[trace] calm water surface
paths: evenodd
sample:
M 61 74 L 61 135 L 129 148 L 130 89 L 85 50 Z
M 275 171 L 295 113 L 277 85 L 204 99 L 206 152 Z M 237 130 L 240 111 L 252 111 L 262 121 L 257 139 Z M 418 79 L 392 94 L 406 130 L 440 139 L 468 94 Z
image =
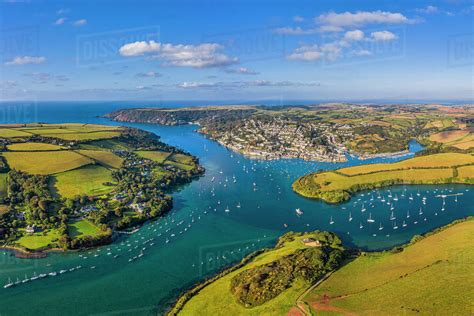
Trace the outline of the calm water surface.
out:
M 175 207 L 168 216 L 143 226 L 140 231 L 130 236 L 123 236 L 113 244 L 90 251 L 64 254 L 53 254 L 42 260 L 23 260 L 14 258 L 6 251 L 0 252 L 0 280 L 29 278 L 33 275 L 63 270 L 68 272 L 22 284 L 10 289 L 0 289 L 0 315 L 72 314 L 127 315 L 150 315 L 165 310 L 181 290 L 258 249 L 273 245 L 277 237 L 287 231 L 330 230 L 339 234 L 347 245 L 370 250 L 383 249 L 407 242 L 416 234 L 421 234 L 473 213 L 474 196 L 468 186 L 458 185 L 430 186 L 402 186 L 364 192 L 355 196 L 346 204 L 330 205 L 300 197 L 291 190 L 291 184 L 297 177 L 318 169 L 330 169 L 366 163 L 391 162 L 409 157 L 414 154 L 394 159 L 375 159 L 363 161 L 353 158 L 345 163 L 321 163 L 296 160 L 264 161 L 249 160 L 194 132 L 195 126 L 166 127 L 147 124 L 126 124 L 153 132 L 161 136 L 164 142 L 180 147 L 199 157 L 201 162 L 207 169 L 205 176 L 185 186 L 178 192 L 174 192 Z M 16 109 L 16 116 L 9 110 L 4 110 L 0 123 L 41 121 L 50 123 L 73 122 L 116 124 L 98 116 L 118 108 L 144 105 L 125 103 L 47 103 L 31 106 L 24 103 L 21 111 L 18 104 L 0 105 Z M 413 152 L 420 150 L 421 146 L 413 142 L 410 147 Z M 299 208 L 305 213 L 298 217 L 294 211 Z M 183 106 L 189 104 L 175 103 L 167 106 Z M 370 216 L 374 223 L 366 221 Z M 80 266 L 73 271 L 68 270 Z

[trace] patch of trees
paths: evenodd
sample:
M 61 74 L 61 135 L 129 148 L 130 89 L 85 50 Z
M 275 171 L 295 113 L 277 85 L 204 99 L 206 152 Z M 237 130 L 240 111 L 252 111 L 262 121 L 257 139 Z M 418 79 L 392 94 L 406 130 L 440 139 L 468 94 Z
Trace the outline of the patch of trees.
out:
M 293 254 L 286 256 L 272 262 L 246 270 L 233 277 L 231 281 L 231 291 L 239 303 L 247 307 L 252 307 L 260 305 L 272 299 L 291 286 L 296 279 L 301 279 L 312 284 L 327 273 L 337 268 L 341 263 L 344 255 L 343 250 L 329 246 L 322 247 L 314 247 L 296 250 Z

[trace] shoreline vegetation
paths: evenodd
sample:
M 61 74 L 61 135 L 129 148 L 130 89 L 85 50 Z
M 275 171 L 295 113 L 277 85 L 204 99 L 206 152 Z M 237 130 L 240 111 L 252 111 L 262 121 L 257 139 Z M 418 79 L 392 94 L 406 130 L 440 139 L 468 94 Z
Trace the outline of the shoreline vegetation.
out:
M 340 103 L 299 106 L 273 106 L 251 105 L 207 106 L 175 109 L 145 108 L 123 109 L 107 114 L 106 117 L 121 122 L 147 123 L 165 125 L 174 125 L 197 124 L 199 127 L 197 131 L 224 146 L 249 158 L 267 160 L 297 158 L 310 161 L 340 162 L 347 161 L 346 155 L 353 155 L 365 159 L 385 157 L 396 157 L 407 153 L 409 141 L 415 139 L 430 145 L 430 152 L 441 152 L 445 150 L 461 152 L 468 152 L 474 148 L 474 138 L 470 118 L 474 113 L 474 107 L 467 105 L 463 106 L 421 105 L 363 105 Z
M 302 176 L 293 183 L 293 190 L 304 197 L 318 199 L 328 203 L 340 203 L 349 200 L 353 194 L 365 190 L 369 190 L 382 187 L 405 184 L 410 185 L 419 184 L 474 184 L 474 155 L 458 153 L 441 153 L 416 157 L 395 163 L 387 164 L 374 164 L 343 168 L 331 171 L 322 171 Z
M 204 170 L 197 158 L 179 149 L 162 143 L 157 135 L 134 128 L 85 124 L 39 124 L 2 125 L 0 130 L 0 248 L 12 250 L 17 257 L 40 258 L 50 251 L 82 250 L 111 243 L 117 236 L 119 232 L 137 228 L 147 221 L 163 216 L 173 208 L 172 197 L 166 193 L 203 174 Z
M 474 223 L 474 217 L 470 216 L 452 222 L 444 226 L 437 228 L 422 235 L 416 235 L 407 243 L 382 251 L 367 252 L 355 249 L 344 249 L 344 255 L 336 266 L 310 282 L 302 283 L 295 278 L 291 285 L 278 295 L 265 301 L 263 306 L 244 307 L 232 293 L 232 281 L 229 275 L 234 276 L 239 272 L 250 271 L 274 261 L 264 259 L 271 257 L 271 253 L 285 247 L 285 242 L 297 241 L 301 247 L 293 247 L 286 255 L 299 250 L 305 246 L 303 239 L 308 238 L 309 235 L 321 232 L 305 233 L 296 233 L 290 232 L 280 237 L 275 247 L 260 250 L 248 255 L 240 262 L 223 270 L 212 277 L 199 283 L 187 290 L 176 299 L 172 307 L 167 311 L 166 315 L 171 316 L 192 314 L 193 311 L 198 310 L 203 313 L 211 313 L 220 308 L 224 304 L 229 315 L 239 314 L 258 315 L 264 311 L 270 314 L 280 313 L 287 314 L 294 308 L 301 308 L 296 305 L 302 303 L 304 308 L 313 311 L 325 311 L 327 306 L 321 306 L 314 303 L 313 292 L 317 291 L 332 277 L 348 267 L 359 259 L 367 257 L 380 258 L 384 256 L 401 254 L 412 247 L 419 244 L 448 230 L 454 230 L 464 223 Z M 337 242 L 338 237 L 332 233 L 322 232 L 324 234 L 332 234 Z M 322 300 L 326 297 L 324 293 L 317 298 Z M 226 283 L 222 286 L 216 287 L 217 282 Z M 275 264 L 270 264 L 270 268 L 275 268 Z M 340 285 L 344 288 L 344 279 Z M 213 285 L 215 289 L 208 290 Z M 338 311 L 336 306 L 332 311 Z M 265 273 L 274 273 L 267 270 Z M 319 239 L 314 238 L 310 241 Z M 300 296 L 305 293 L 303 297 Z

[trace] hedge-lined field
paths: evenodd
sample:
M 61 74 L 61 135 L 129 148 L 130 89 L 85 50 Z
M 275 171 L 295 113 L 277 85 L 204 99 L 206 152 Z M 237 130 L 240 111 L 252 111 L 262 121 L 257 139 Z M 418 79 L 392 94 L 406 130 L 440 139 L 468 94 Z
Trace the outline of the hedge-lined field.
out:
M 57 174 L 52 177 L 49 184 L 51 191 L 65 198 L 72 198 L 78 195 L 83 196 L 81 195 L 96 196 L 111 192 L 114 188 L 114 185 L 107 185 L 115 182 L 112 176 L 112 172 L 106 168 L 98 165 L 89 165 L 81 168 L 68 171 Z
M 7 144 L 7 149 L 11 151 L 48 151 L 61 150 L 63 147 L 57 145 L 45 143 L 27 142 L 25 143 L 16 143 L 8 145 Z
M 95 162 L 91 159 L 72 151 L 58 151 L 56 152 L 44 151 L 42 152 L 3 152 L 2 154 L 5 158 L 10 168 L 33 174 L 48 175 L 78 168 L 82 166 L 94 163 Z
M 121 167 L 123 161 L 124 160 L 113 153 L 108 151 L 94 150 L 77 150 L 78 153 L 88 157 L 107 167 L 117 168 L 117 169 Z
M 474 247 L 472 247 L 472 238 L 474 231 L 474 220 L 469 220 L 451 226 L 428 236 L 404 248 L 402 252 L 397 253 L 385 252 L 364 254 L 341 268 L 324 281 L 307 295 L 303 300 L 312 308 L 312 312 L 324 311 L 332 311 L 338 314 L 353 315 L 434 315 L 442 313 L 456 315 L 467 315 L 471 313 L 474 278 L 472 271 L 472 263 L 474 259 Z

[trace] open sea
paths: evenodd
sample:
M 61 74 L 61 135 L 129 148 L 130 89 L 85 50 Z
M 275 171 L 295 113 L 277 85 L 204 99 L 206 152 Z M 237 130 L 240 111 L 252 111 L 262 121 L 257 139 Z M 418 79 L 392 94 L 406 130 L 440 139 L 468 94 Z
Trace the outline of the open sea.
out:
M 297 196 L 291 189 L 292 182 L 300 176 L 321 169 L 331 169 L 367 163 L 392 162 L 412 157 L 414 153 L 423 148 L 415 142 L 410 143 L 411 153 L 403 157 L 365 160 L 353 158 L 344 163 L 330 163 L 310 162 L 295 159 L 272 161 L 251 160 L 229 150 L 195 132 L 197 127 L 192 125 L 170 127 L 147 124 L 123 124 L 156 133 L 164 142 L 181 148 L 198 157 L 206 169 L 206 174 L 173 193 L 175 209 L 165 217 L 146 224 L 136 234 L 123 236 L 110 245 L 87 251 L 62 254 L 51 254 L 45 259 L 17 259 L 7 251 L 0 251 L 0 281 L 23 279 L 44 273 L 58 272 L 58 275 L 24 283 L 9 289 L 0 288 L 0 315 L 154 315 L 164 312 L 183 290 L 237 261 L 255 250 L 274 245 L 277 237 L 288 231 L 330 230 L 339 234 L 346 246 L 372 250 L 386 249 L 409 241 L 414 235 L 422 234 L 461 218 L 474 214 L 474 191 L 465 185 L 399 186 L 359 193 L 345 204 L 331 205 Z M 212 104 L 212 102 L 195 102 L 57 102 L 5 102 L 0 104 L 0 123 L 24 123 L 37 122 L 52 123 L 75 122 L 119 125 L 100 116 L 119 108 L 148 106 L 175 107 Z M 298 207 L 304 212 L 300 217 L 294 212 Z M 370 217 L 374 223 L 366 221 Z

